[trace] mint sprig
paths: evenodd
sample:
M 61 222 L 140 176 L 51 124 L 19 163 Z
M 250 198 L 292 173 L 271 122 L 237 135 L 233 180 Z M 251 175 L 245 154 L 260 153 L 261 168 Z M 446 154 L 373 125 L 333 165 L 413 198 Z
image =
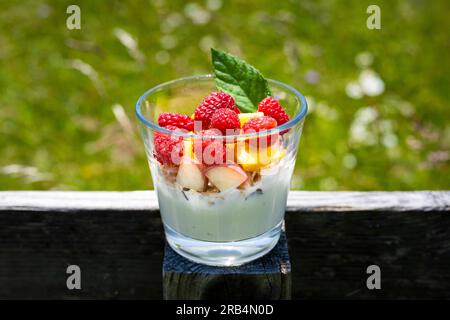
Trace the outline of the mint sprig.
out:
M 211 48 L 212 62 L 215 77 L 216 85 L 219 90 L 229 94 L 233 97 L 239 109 L 243 112 L 256 112 L 258 103 L 266 97 L 272 95 L 267 81 L 257 69 L 243 60 L 237 57 L 223 51 Z

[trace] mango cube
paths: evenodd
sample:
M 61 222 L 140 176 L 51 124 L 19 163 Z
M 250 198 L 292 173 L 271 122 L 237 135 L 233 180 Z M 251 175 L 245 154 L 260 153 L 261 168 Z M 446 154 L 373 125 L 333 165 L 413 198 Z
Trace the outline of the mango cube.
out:
M 246 171 L 256 171 L 282 159 L 286 154 L 286 150 L 277 146 L 270 146 L 266 148 L 260 148 L 253 150 L 249 150 L 246 148 L 242 148 L 238 153 L 238 162 L 242 167 Z

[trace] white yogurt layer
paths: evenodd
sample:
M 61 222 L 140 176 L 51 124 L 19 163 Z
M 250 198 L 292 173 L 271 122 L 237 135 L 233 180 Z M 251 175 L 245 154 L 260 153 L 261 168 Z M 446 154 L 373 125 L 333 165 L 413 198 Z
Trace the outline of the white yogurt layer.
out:
M 293 167 L 293 165 L 280 164 L 265 173 L 261 172 L 261 180 L 254 185 L 243 190 L 233 189 L 218 193 L 201 193 L 191 190 L 185 191 L 173 184 L 166 183 L 163 176 L 153 180 L 157 191 L 162 221 L 167 225 L 183 235 L 194 239 L 208 241 L 237 241 L 251 238 L 265 233 L 283 220 Z

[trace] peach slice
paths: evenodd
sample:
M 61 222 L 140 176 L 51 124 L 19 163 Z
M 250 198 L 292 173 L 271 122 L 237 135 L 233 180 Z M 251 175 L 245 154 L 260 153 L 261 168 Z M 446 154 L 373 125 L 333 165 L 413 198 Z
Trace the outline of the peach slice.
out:
M 176 180 L 178 184 L 185 188 L 191 189 L 196 191 L 201 192 L 205 190 L 207 183 L 206 179 L 201 169 L 201 165 L 196 163 L 188 158 L 183 158 L 178 171 Z
M 236 188 L 248 179 L 246 172 L 238 165 L 234 163 L 228 163 L 209 167 L 205 169 L 205 174 L 211 183 L 222 192 L 232 188 Z

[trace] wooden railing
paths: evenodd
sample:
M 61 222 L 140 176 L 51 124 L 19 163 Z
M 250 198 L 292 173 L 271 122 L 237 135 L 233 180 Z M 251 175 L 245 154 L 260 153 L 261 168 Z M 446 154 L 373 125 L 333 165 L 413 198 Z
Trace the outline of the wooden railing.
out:
M 292 191 L 289 196 L 285 221 L 291 272 L 287 289 L 282 293 L 272 292 L 262 297 L 284 298 L 450 298 L 450 191 L 386 192 L 308 192 Z M 151 191 L 119 192 L 12 192 L 0 192 L 0 298 L 148 298 L 159 299 L 163 297 L 163 284 L 162 267 L 165 247 L 164 236 L 155 193 Z M 82 290 L 68 290 L 66 286 L 66 268 L 70 265 L 79 265 L 82 271 Z M 366 268 L 371 265 L 378 265 L 381 271 L 381 289 L 369 290 L 366 285 Z M 164 282 L 165 291 L 174 284 Z M 208 295 L 197 295 L 196 298 L 208 298 Z M 163 281 L 174 281 L 173 278 L 165 277 Z M 267 287 L 273 287 L 270 279 Z

